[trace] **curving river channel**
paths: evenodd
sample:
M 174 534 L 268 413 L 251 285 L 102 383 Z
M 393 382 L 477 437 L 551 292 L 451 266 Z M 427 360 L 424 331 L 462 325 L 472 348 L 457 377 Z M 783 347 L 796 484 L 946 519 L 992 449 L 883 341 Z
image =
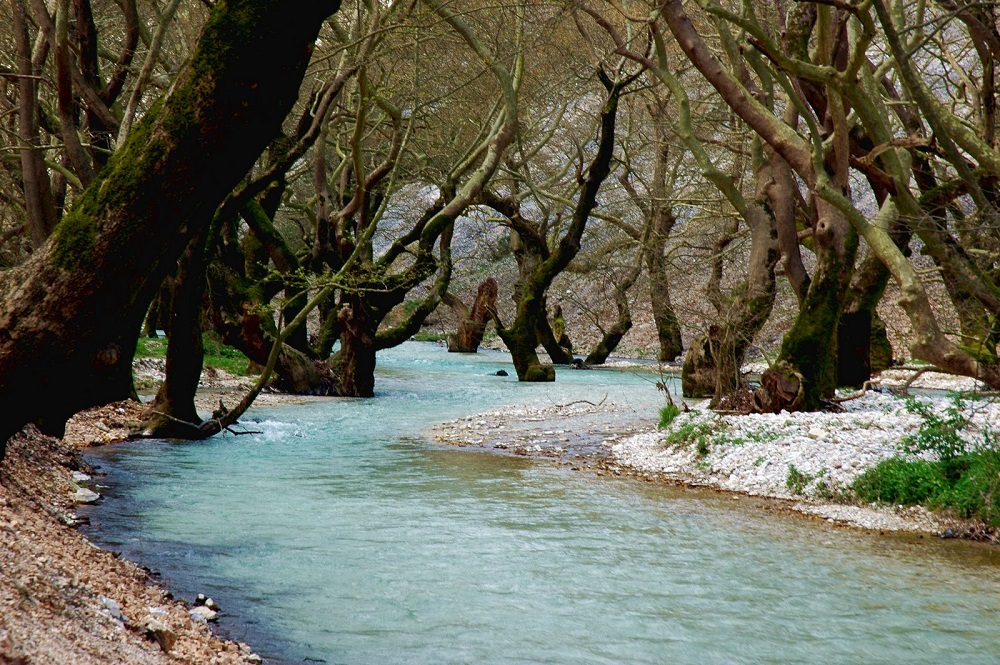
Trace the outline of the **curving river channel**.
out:
M 635 415 L 652 419 L 661 400 L 647 377 L 620 371 L 560 372 L 556 384 L 528 385 L 489 375 L 509 365 L 504 354 L 450 355 L 435 345 L 410 343 L 380 356 L 377 400 L 330 399 L 251 411 L 256 436 L 220 437 L 201 443 L 142 443 L 100 449 L 89 458 L 106 472 L 105 501 L 91 513 L 90 537 L 158 571 L 176 595 L 189 598 L 204 591 L 223 607 L 222 629 L 276 663 L 824 663 L 1000 663 L 1000 551 L 968 544 L 857 533 L 795 518 L 771 515 L 719 495 L 602 478 L 562 466 L 462 449 L 443 449 L 419 437 L 436 422 L 509 404 L 607 398 L 635 407 Z

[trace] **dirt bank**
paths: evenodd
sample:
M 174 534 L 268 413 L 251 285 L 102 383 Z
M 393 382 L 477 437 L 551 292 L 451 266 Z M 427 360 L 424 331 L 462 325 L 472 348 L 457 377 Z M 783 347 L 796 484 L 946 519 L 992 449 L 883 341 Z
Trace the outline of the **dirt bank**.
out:
M 248 646 L 215 638 L 206 622 L 193 617 L 188 608 L 153 583 L 145 570 L 93 545 L 74 528 L 76 494 L 89 470 L 81 465 L 73 447 L 29 428 L 9 441 L 5 460 L 0 464 L 0 531 L 5 545 L 0 549 L 0 663 L 68 665 L 72 664 L 212 663 L 218 665 L 261 662 Z M 102 426 L 87 425 L 102 435 L 134 412 L 128 403 L 103 408 L 96 419 Z

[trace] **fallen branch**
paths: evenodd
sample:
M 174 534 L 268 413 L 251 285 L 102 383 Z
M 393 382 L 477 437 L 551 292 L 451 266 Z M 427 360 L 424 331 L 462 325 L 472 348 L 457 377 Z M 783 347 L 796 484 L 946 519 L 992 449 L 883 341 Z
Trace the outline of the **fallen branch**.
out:
M 833 397 L 830 401 L 838 404 L 863 397 L 873 386 L 880 385 L 882 384 L 879 380 L 866 380 L 863 384 L 860 390 L 842 397 Z
M 569 402 L 565 404 L 554 404 L 558 408 L 563 408 L 577 404 L 584 403 L 596 407 L 602 406 L 608 398 L 608 394 L 605 394 L 604 398 L 600 402 L 596 404 L 588 400 L 576 400 Z

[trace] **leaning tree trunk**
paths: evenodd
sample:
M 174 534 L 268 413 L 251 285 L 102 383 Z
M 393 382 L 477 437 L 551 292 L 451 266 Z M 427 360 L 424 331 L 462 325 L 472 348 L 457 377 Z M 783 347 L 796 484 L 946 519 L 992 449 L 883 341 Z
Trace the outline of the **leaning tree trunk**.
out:
M 487 324 L 491 321 L 489 312 L 495 308 L 498 295 L 498 287 L 495 278 L 490 276 L 480 285 L 471 311 L 456 307 L 451 300 L 446 301 L 459 315 L 459 322 L 457 331 L 448 336 L 448 352 L 473 353 L 477 352 L 483 338 Z
M 545 293 L 556 276 L 565 269 L 580 250 L 581 241 L 588 220 L 597 203 L 598 192 L 611 171 L 619 99 L 625 86 L 631 81 L 614 83 L 602 74 L 601 79 L 609 94 L 602 109 L 597 151 L 583 179 L 581 192 L 574 208 L 571 223 L 554 251 L 537 264 L 537 268 L 520 283 L 515 319 L 509 328 L 503 329 L 494 313 L 499 334 L 511 353 L 519 381 L 542 382 L 555 380 L 554 366 L 541 364 L 537 354 L 539 321 L 545 317 Z
M 339 6 L 337 0 L 234 0 L 216 4 L 194 54 L 164 100 L 150 109 L 93 184 L 87 188 L 47 242 L 25 264 L 0 276 L 0 405 L 0 446 L 26 423 L 36 421 L 44 432 L 61 436 L 66 420 L 81 409 L 127 397 L 131 391 L 131 363 L 142 320 L 158 287 L 194 234 L 209 224 L 218 205 L 256 160 L 298 98 L 298 90 L 322 21 Z
M 623 337 L 631 328 L 633 323 L 628 301 L 628 291 L 636 282 L 641 272 L 644 253 L 647 251 L 645 246 L 649 238 L 647 232 L 637 251 L 635 263 L 620 283 L 615 284 L 615 301 L 618 314 L 618 318 L 607 331 L 604 331 L 601 338 L 585 359 L 585 365 L 597 365 L 605 363 L 610 354 L 615 350 Z

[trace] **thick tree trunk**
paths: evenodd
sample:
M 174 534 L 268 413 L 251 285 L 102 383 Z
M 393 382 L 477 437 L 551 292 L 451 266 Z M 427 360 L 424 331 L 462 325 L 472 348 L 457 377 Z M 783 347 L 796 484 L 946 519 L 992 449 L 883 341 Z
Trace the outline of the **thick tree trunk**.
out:
M 654 266 L 652 260 L 646 265 L 649 275 L 650 301 L 659 344 L 658 358 L 659 362 L 672 362 L 683 353 L 683 346 L 679 321 L 670 300 L 669 281 L 661 260 Z
M 196 410 L 194 400 L 203 367 L 202 314 L 202 303 L 206 282 L 206 266 L 205 243 L 207 231 L 194 237 L 179 262 L 173 284 L 165 372 L 165 379 L 153 400 L 147 406 L 141 428 L 145 436 L 172 438 L 190 438 L 202 421 Z
M 373 315 L 360 294 L 348 294 L 345 298 L 338 317 L 341 327 L 340 348 L 331 361 L 338 379 L 337 395 L 348 397 L 374 397 L 374 373 L 376 366 L 376 350 L 375 339 L 380 318 Z
M 783 339 L 777 364 L 763 374 L 762 384 L 755 397 L 756 407 L 765 412 L 776 412 L 782 409 L 811 411 L 819 409 L 822 401 L 833 396 L 837 385 L 838 352 L 837 347 L 837 333 L 844 303 L 845 290 L 853 271 L 853 264 L 858 242 L 856 234 L 842 214 L 827 203 L 819 201 L 820 216 L 814 237 L 817 254 L 817 267 L 795 322 Z M 801 384 L 794 391 L 790 387 L 796 380 Z
M 555 368 L 549 364 L 542 364 L 537 353 L 538 340 L 536 328 L 534 322 L 519 318 L 514 321 L 510 327 L 504 327 L 497 325 L 498 333 L 510 352 L 518 379 L 525 382 L 547 382 L 555 380 Z
M 298 89 L 322 21 L 339 6 L 335 0 L 305 2 L 301 0 L 236 0 L 217 4 L 206 25 L 194 57 L 178 77 L 166 99 L 152 108 L 46 243 L 27 263 L 0 276 L 0 399 L 0 441 L 4 442 L 27 422 L 37 421 L 48 434 L 61 434 L 67 418 L 83 408 L 127 397 L 131 390 L 131 363 L 142 320 L 156 290 L 194 234 L 210 222 L 217 206 L 259 156 L 298 97 Z

